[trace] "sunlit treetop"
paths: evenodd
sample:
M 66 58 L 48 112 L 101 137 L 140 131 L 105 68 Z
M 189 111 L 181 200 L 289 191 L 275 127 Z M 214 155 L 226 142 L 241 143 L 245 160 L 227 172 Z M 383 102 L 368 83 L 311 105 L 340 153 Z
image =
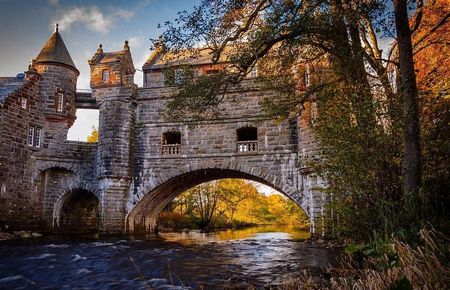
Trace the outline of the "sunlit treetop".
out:
M 337 1 L 251 0 L 220 0 L 216 1 L 204 0 L 191 13 L 181 12 L 175 22 L 165 22 L 165 31 L 160 39 L 154 40 L 155 47 L 162 47 L 165 52 L 170 51 L 171 58 L 186 58 L 188 53 L 191 59 L 203 58 L 207 53 L 212 64 L 228 61 L 221 74 L 214 75 L 208 82 L 202 78 L 194 79 L 177 86 L 181 89 L 169 106 L 169 112 L 173 117 L 191 115 L 202 117 L 196 111 L 211 112 L 223 99 L 220 93 L 244 80 L 254 68 L 258 68 L 260 80 L 271 80 L 265 83 L 267 89 L 283 89 L 283 96 L 278 102 L 281 106 L 267 106 L 277 109 L 271 114 L 280 115 L 287 115 L 298 110 L 302 102 L 309 95 L 303 90 L 298 90 L 298 81 L 294 78 L 299 71 L 303 71 L 307 64 L 312 71 L 315 63 L 333 62 L 338 75 L 331 82 L 340 81 L 347 78 L 365 78 L 365 71 L 362 64 L 361 43 L 351 38 L 359 37 L 359 27 L 352 25 L 370 26 L 370 31 L 374 31 L 370 20 L 383 16 L 384 6 L 378 1 L 354 1 L 350 3 Z M 319 82 L 310 86 L 309 90 L 316 90 L 323 85 Z M 205 82 L 215 89 L 213 93 L 202 86 Z M 348 61 L 349 58 L 359 58 L 360 62 Z M 361 19 L 368 19 L 368 24 L 362 23 Z M 192 88 L 201 88 L 199 92 Z

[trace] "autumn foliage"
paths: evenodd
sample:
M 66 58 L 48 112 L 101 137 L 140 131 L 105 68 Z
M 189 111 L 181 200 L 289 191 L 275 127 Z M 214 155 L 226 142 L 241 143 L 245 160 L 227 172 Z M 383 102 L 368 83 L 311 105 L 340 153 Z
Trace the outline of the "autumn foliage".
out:
M 87 142 L 94 143 L 94 142 L 98 142 L 99 134 L 98 129 L 94 127 L 93 126 L 91 134 L 87 137 Z
M 159 226 L 162 228 L 179 229 L 186 228 L 198 228 L 204 230 L 211 230 L 215 228 L 233 228 L 247 226 L 275 224 L 290 225 L 299 228 L 304 228 L 309 229 L 308 218 L 302 209 L 289 199 L 278 194 L 272 194 L 267 196 L 259 192 L 252 183 L 239 179 L 224 179 L 222 180 L 201 184 L 183 193 L 174 200 L 160 215 Z

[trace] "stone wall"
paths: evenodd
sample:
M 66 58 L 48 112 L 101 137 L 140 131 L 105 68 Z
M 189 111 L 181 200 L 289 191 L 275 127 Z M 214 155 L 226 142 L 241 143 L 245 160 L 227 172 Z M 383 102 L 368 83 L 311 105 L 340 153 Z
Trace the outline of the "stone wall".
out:
M 128 231 L 154 229 L 156 216 L 165 205 L 184 190 L 199 183 L 220 178 L 245 178 L 266 184 L 282 192 L 300 205 L 312 219 L 316 219 L 323 210 L 324 195 L 315 189 L 321 184 L 311 173 L 305 162 L 301 165 L 302 152 L 313 152 L 315 144 L 311 134 L 309 114 L 303 114 L 299 117 L 277 122 L 262 117 L 261 102 L 265 96 L 270 97 L 274 93 L 258 90 L 251 86 L 247 88 L 228 94 L 221 108 L 223 114 L 219 120 L 212 120 L 189 126 L 182 123 L 167 122 L 164 118 L 165 106 L 172 92 L 170 88 L 139 89 L 137 97 L 137 128 L 138 134 L 136 155 L 134 167 L 136 171 L 130 188 L 126 212 L 128 219 Z M 237 152 L 237 129 L 250 126 L 258 129 L 258 149 L 253 152 Z M 171 131 L 181 132 L 180 154 L 164 155 L 162 148 L 162 134 Z M 314 231 L 319 221 L 313 223 Z
M 35 194 L 31 178 L 34 166 L 33 154 L 41 149 L 28 146 L 27 141 L 29 127 L 32 126 L 43 128 L 45 123 L 42 111 L 42 103 L 38 94 L 40 75 L 29 71 L 22 87 L 8 96 L 0 107 L 0 185 L 0 229 L 4 228 L 25 229 L 40 227 L 41 221 L 42 197 Z M 21 103 L 21 98 L 25 98 L 27 102 L 26 108 L 22 108 Z
M 42 196 L 42 216 L 47 227 L 51 228 L 60 222 L 60 211 L 70 192 L 81 190 L 89 192 L 100 198 L 98 187 L 98 182 L 96 176 L 97 152 L 97 143 L 92 143 L 69 141 L 60 144 L 59 150 L 51 149 L 43 149 L 35 155 L 36 160 L 32 180 L 37 195 Z
M 58 144 L 66 141 L 68 129 L 72 126 L 76 118 L 76 85 L 78 72 L 71 68 L 66 67 L 62 65 L 46 64 L 35 64 L 36 71 L 41 74 L 39 96 L 42 101 L 43 109 L 46 118 L 46 122 L 44 130 L 45 134 L 45 138 L 43 141 L 43 148 L 58 148 Z M 57 111 L 57 98 L 60 93 L 64 95 L 63 111 Z
M 103 234 L 123 234 L 126 228 L 131 233 L 141 230 L 147 232 L 153 230 L 158 212 L 181 192 L 200 183 L 221 178 L 242 178 L 261 182 L 285 194 L 305 210 L 312 222 L 312 232 L 317 232 L 326 199 L 319 188 L 323 183 L 309 170 L 307 161 L 320 153 L 311 128 L 311 105 L 307 104 L 299 117 L 278 121 L 265 118 L 262 112 L 261 103 L 265 97 L 276 97 L 274 92 L 260 90 L 252 80 L 246 80 L 238 87 L 229 91 L 219 109 L 221 116 L 217 119 L 205 121 L 189 126 L 181 122 L 171 122 L 164 119 L 166 106 L 174 89 L 163 87 L 150 87 L 137 89 L 132 80 L 134 69 L 129 51 L 116 54 L 120 62 L 107 65 L 90 63 L 94 73 L 90 82 L 94 85 L 92 95 L 100 109 L 99 143 L 90 143 L 66 141 L 67 132 L 75 117 L 75 88 L 77 72 L 68 67 L 40 64 L 36 67 L 41 74 L 30 72 L 22 88 L 7 97 L 0 110 L 0 226 L 18 229 L 34 227 L 45 230 L 84 224 L 89 231 L 97 225 Z M 244 150 L 239 149 L 237 129 L 249 127 L 257 128 L 257 138 Z M 169 155 L 163 148 L 163 133 L 179 132 L 182 140 Z M 28 126 L 43 128 L 42 143 L 37 147 L 27 145 Z M 100 72 L 109 66 L 115 75 L 110 84 L 100 83 Z M 66 95 L 63 111 L 58 113 L 54 104 L 58 91 Z M 22 110 L 19 100 L 22 96 L 27 98 L 29 107 Z M 77 218 L 79 214 L 86 214 L 86 218 Z

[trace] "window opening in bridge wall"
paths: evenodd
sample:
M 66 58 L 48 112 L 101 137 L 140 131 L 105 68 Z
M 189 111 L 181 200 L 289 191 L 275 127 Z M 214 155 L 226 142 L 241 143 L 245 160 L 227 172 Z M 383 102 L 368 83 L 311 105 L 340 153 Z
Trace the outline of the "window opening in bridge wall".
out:
M 73 141 L 79 141 L 86 142 L 88 137 L 92 134 L 94 128 L 99 129 L 99 110 L 95 109 L 77 109 L 76 114 L 77 118 L 74 123 L 72 127 L 69 129 L 67 139 Z
M 258 151 L 258 145 L 257 128 L 253 127 L 243 127 L 238 129 L 237 130 L 237 152 L 241 152 L 241 153 Z
M 181 133 L 179 132 L 174 131 L 171 131 L 163 133 L 162 138 L 162 155 L 175 155 L 180 154 L 181 150 Z

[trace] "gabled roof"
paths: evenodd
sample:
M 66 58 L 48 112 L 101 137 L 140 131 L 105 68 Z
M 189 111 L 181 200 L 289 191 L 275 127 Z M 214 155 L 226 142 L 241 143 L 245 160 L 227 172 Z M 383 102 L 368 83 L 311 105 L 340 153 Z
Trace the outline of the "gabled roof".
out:
M 10 94 L 21 87 L 24 83 L 24 79 L 23 78 L 13 77 L 0 77 L 0 102 L 3 102 L 9 94 Z
M 77 70 L 73 61 L 58 30 L 56 30 L 50 37 L 45 44 L 36 58 L 34 63 L 56 63 L 65 65 Z
M 143 69 L 149 70 L 154 69 L 160 69 L 177 66 L 184 65 L 195 65 L 212 64 L 212 55 L 211 57 L 212 50 L 206 48 L 196 51 L 192 52 L 188 50 L 182 51 L 177 53 L 171 52 L 164 52 L 157 49 L 152 53 L 143 66 Z M 227 46 L 221 54 L 221 56 L 218 62 L 223 63 L 228 61 L 228 57 L 232 49 L 232 46 Z
M 129 44 L 128 46 L 128 41 L 125 41 L 124 49 L 120 51 L 112 52 L 104 52 L 101 44 L 92 58 L 88 61 L 89 65 L 109 64 L 118 63 L 125 61 L 125 63 L 128 63 L 134 74 L 135 70 L 131 54 Z
M 105 64 L 117 62 L 120 62 L 123 57 L 127 52 L 127 51 L 123 50 L 125 51 L 109 52 L 102 52 L 98 54 L 94 55 L 94 57 L 88 62 L 91 64 Z

